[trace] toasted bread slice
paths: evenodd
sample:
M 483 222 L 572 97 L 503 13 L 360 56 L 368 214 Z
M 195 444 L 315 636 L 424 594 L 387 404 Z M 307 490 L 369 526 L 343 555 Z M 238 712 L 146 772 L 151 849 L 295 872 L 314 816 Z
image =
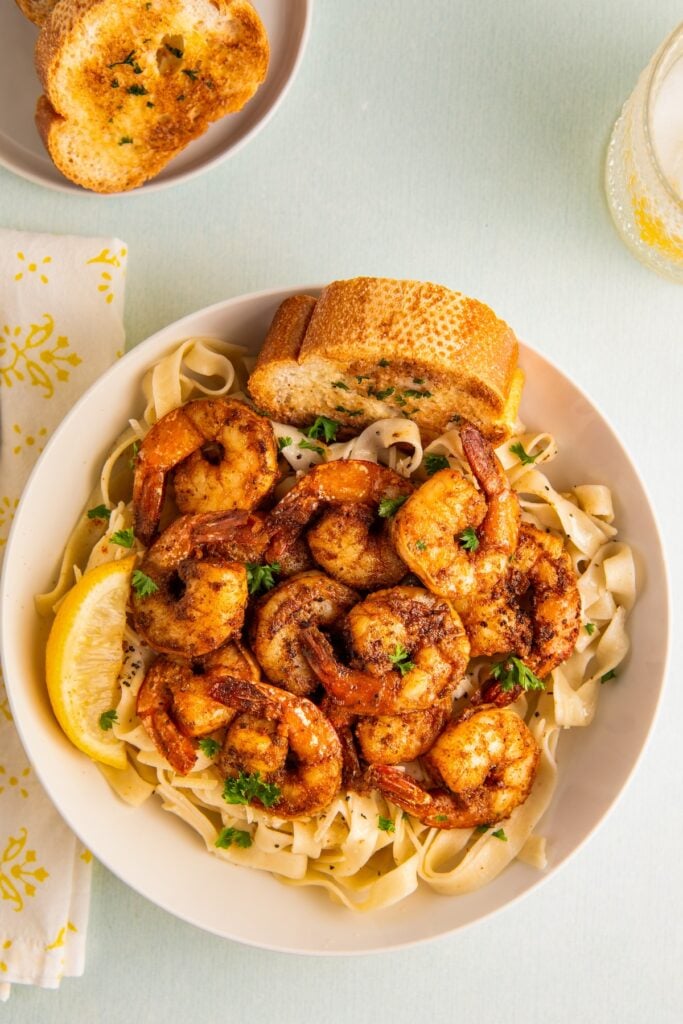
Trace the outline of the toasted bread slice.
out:
M 205 131 L 211 122 L 244 107 L 266 75 L 270 50 L 265 30 L 251 3 L 241 0 L 60 0 L 42 29 L 36 48 L 36 66 L 46 94 L 38 101 L 36 124 L 53 161 L 66 177 L 90 190 L 109 193 L 133 189 L 158 173 L 185 145 Z
M 247 386 L 257 406 L 275 418 L 303 427 L 320 414 L 339 420 L 347 434 L 381 418 L 403 415 L 415 420 L 427 438 L 438 436 L 460 417 L 471 421 L 496 445 L 510 436 L 515 425 L 524 379 L 517 365 L 518 343 L 511 329 L 484 304 L 436 284 L 376 278 L 361 278 L 331 283 L 318 299 L 300 294 L 287 299 L 277 311 Z
M 42 25 L 49 16 L 53 8 L 55 7 L 58 0 L 15 0 L 18 6 L 26 17 L 37 25 Z

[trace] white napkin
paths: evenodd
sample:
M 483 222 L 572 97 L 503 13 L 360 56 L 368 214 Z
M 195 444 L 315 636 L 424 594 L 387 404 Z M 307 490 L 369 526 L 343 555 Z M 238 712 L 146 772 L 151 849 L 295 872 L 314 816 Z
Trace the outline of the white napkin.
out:
M 0 561 L 23 485 L 46 440 L 80 394 L 124 351 L 123 307 L 127 247 L 117 239 L 32 234 L 0 228 Z M 63 976 L 77 976 L 83 973 L 92 857 L 63 822 L 42 789 L 19 742 L 0 673 L 0 1000 L 9 997 L 10 981 L 56 988 Z

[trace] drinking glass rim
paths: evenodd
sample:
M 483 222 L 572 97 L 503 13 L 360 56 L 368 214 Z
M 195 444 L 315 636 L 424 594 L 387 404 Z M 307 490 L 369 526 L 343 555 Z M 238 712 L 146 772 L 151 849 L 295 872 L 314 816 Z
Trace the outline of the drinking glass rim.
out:
M 655 80 L 663 62 L 669 54 L 674 45 L 683 37 L 683 23 L 680 23 L 669 35 L 660 46 L 653 65 L 647 77 L 645 89 L 645 101 L 643 109 L 643 129 L 648 150 L 656 173 L 665 191 L 676 206 L 683 212 L 683 198 L 674 191 L 670 183 L 664 174 L 658 159 L 652 140 L 650 129 L 653 96 L 652 92 Z

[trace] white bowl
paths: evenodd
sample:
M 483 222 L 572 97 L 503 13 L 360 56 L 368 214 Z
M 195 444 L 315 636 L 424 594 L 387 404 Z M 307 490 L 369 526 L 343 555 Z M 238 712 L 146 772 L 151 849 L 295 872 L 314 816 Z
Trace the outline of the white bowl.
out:
M 61 814 L 94 854 L 126 883 L 169 912 L 219 935 L 270 949 L 311 954 L 368 952 L 397 948 L 453 932 L 503 908 L 539 884 L 580 847 L 613 806 L 635 766 L 652 725 L 664 677 L 668 627 L 668 587 L 657 526 L 639 475 L 608 423 L 583 393 L 541 355 L 523 346 L 520 360 L 528 376 L 521 414 L 528 426 L 553 431 L 562 452 L 550 474 L 556 486 L 601 481 L 613 486 L 619 535 L 633 544 L 638 564 L 639 596 L 628 625 L 633 650 L 618 679 L 602 688 L 597 718 L 589 728 L 568 730 L 559 745 L 559 783 L 553 802 L 539 829 L 549 840 L 549 867 L 544 873 L 515 862 L 486 889 L 454 899 L 421 889 L 399 905 L 364 917 L 332 904 L 323 892 L 309 888 L 287 888 L 265 873 L 234 867 L 208 855 L 198 835 L 152 800 L 133 810 L 115 797 L 94 765 L 68 743 L 52 715 L 43 679 L 44 631 L 34 612 L 33 595 L 49 586 L 63 545 L 86 501 L 109 444 L 131 416 L 141 414 L 140 384 L 144 371 L 182 339 L 197 333 L 224 337 L 257 350 L 277 306 L 291 291 L 279 290 L 239 297 L 195 313 L 160 331 L 121 359 L 84 395 L 51 438 L 26 487 L 8 540 L 2 584 L 2 647 L 6 682 L 17 727 L 37 774 Z
M 284 98 L 298 70 L 309 34 L 313 0 L 255 0 L 254 4 L 267 30 L 271 51 L 270 62 L 266 79 L 243 109 L 216 122 L 200 137 L 174 158 L 158 176 L 127 195 L 146 194 L 176 185 L 212 168 L 240 149 L 270 120 Z M 4 0 L 0 5 L 0 38 L 3 44 L 3 58 L 0 62 L 0 165 L 37 184 L 63 192 L 112 198 L 85 191 L 61 175 L 48 156 L 34 123 L 35 104 L 42 91 L 34 68 L 33 55 L 38 29 L 24 17 L 13 0 Z

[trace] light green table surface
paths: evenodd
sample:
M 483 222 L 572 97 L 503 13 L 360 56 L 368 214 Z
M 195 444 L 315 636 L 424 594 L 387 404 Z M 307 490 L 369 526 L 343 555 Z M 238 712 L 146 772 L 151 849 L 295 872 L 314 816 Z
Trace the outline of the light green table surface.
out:
M 644 64 L 683 13 L 674 0 L 597 3 L 586 0 L 434 0 L 430 3 L 317 0 L 308 52 L 287 101 L 267 128 L 232 160 L 193 182 L 159 194 L 107 200 L 52 193 L 0 171 L 0 225 L 24 229 L 118 235 L 130 245 L 126 322 L 130 345 L 190 310 L 245 291 L 366 274 L 433 279 L 481 298 L 574 378 L 610 417 L 642 470 L 663 524 L 675 590 L 683 573 L 680 536 L 683 349 L 683 290 L 642 268 L 625 250 L 611 226 L 601 185 L 603 155 L 610 127 Z M 658 723 L 637 775 L 602 829 L 573 861 L 519 905 L 462 934 L 409 951 L 359 959 L 306 959 L 253 950 L 207 935 L 155 908 L 99 866 L 95 869 L 86 973 L 53 993 L 17 987 L 0 1015 L 14 1024 L 247 1021 L 408 1022 L 680 1022 L 683 1018 L 681 747 L 681 624 L 674 642 L 671 679 Z

